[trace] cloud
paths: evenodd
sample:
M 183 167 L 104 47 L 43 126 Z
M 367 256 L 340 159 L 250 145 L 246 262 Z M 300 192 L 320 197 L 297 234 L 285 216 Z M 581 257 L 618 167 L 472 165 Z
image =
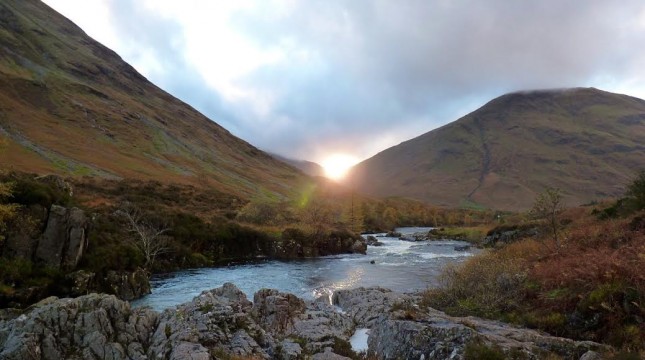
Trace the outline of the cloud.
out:
M 118 35 L 117 51 L 160 86 L 191 104 L 232 132 L 259 147 L 288 156 L 320 161 L 326 153 L 345 152 L 364 157 L 453 120 L 494 97 L 506 92 L 525 89 L 591 86 L 645 97 L 644 50 L 638 44 L 645 43 L 645 5 L 636 0 L 615 3 L 598 0 L 585 1 L 559 0 L 525 2 L 462 0 L 349 1 L 335 0 L 294 1 L 288 0 L 249 0 L 232 2 L 103 0 L 109 10 L 112 31 Z

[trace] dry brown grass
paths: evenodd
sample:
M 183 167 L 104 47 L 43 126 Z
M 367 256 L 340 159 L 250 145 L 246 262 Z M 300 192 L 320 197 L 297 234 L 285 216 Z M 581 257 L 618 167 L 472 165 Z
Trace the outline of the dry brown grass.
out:
M 486 253 L 472 259 L 460 266 L 448 268 L 442 276 L 442 288 L 427 292 L 425 299 L 428 305 L 439 307 L 450 312 L 462 315 L 471 314 L 508 320 L 535 327 L 560 335 L 609 343 L 629 350 L 642 349 L 645 343 L 645 229 L 632 225 L 632 218 L 601 221 L 591 215 L 589 208 L 569 209 L 563 216 L 570 220 L 564 231 L 565 241 L 559 249 L 551 239 L 526 239 Z

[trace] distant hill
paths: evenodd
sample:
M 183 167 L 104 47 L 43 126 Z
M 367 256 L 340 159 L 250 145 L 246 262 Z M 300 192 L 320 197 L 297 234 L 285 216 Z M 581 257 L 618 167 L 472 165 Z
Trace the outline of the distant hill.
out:
M 271 155 L 279 160 L 291 165 L 296 168 L 300 170 L 306 174 L 311 176 L 318 177 L 325 176 L 324 170 L 320 164 L 311 161 L 294 159 L 288 158 L 274 153 L 270 153 Z
M 188 105 L 155 86 L 112 51 L 90 38 L 78 27 L 39 0 L 3 0 L 0 4 L 0 168 L 40 173 L 57 173 L 80 176 L 86 175 L 117 179 L 122 178 L 145 179 L 210 186 L 244 196 L 260 194 L 287 194 L 300 183 L 309 179 L 291 166 L 277 160 L 235 136 Z
M 645 169 L 645 101 L 629 96 L 611 93 L 592 88 L 516 92 L 498 97 L 477 110 L 454 122 L 388 149 L 359 164 L 351 171 L 349 178 L 360 191 L 379 196 L 403 196 L 448 206 L 481 206 L 500 209 L 526 209 L 531 205 L 535 196 L 548 186 L 562 188 L 568 204 L 579 204 L 602 198 L 621 195 L 625 184 L 641 169 Z

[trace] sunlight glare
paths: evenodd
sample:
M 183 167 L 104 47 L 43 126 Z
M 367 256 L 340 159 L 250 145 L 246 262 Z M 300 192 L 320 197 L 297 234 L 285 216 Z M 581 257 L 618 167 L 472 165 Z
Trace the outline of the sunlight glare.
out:
M 359 162 L 359 159 L 353 156 L 345 154 L 334 154 L 327 157 L 321 162 L 321 166 L 322 166 L 325 172 L 325 176 L 333 180 L 340 180 L 344 177 L 351 167 Z

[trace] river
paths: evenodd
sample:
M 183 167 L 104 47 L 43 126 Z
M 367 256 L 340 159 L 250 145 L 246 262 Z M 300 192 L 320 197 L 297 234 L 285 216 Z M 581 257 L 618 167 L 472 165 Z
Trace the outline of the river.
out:
M 437 285 L 437 277 L 445 265 L 449 263 L 460 262 L 473 255 L 478 249 L 471 248 L 465 251 L 456 251 L 454 247 L 468 244 L 458 241 L 432 241 L 410 242 L 383 236 L 386 234 L 376 234 L 384 246 L 369 246 L 366 255 L 350 254 L 287 261 L 269 260 L 260 260 L 250 263 L 214 268 L 204 268 L 180 271 L 162 275 L 156 275 L 151 279 L 152 293 L 131 303 L 135 306 L 149 306 L 156 310 L 162 310 L 189 301 L 203 291 L 221 286 L 226 282 L 232 282 L 252 299 L 254 293 L 262 288 L 272 288 L 291 293 L 305 299 L 313 299 L 323 295 L 330 296 L 334 290 L 364 286 L 380 286 L 403 292 L 422 290 Z M 428 232 L 430 228 L 409 227 L 396 229 L 404 235 L 420 232 Z

